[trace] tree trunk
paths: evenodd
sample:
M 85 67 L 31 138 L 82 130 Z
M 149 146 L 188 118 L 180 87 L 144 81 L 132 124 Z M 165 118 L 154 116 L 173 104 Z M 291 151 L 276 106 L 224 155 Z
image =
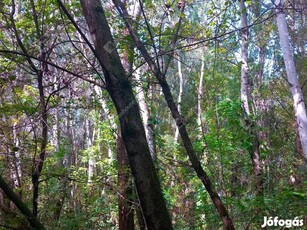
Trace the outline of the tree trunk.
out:
M 85 124 L 85 134 L 86 148 L 91 148 L 93 145 L 95 136 L 94 133 L 91 128 L 91 121 L 87 118 L 85 117 L 84 126 Z M 92 184 L 92 179 L 94 175 L 95 167 L 95 159 L 93 155 L 92 151 L 89 151 L 88 160 L 88 181 L 87 181 L 89 186 L 90 185 Z
M 22 175 L 21 160 L 21 156 L 19 151 L 19 139 L 17 134 L 18 132 L 17 124 L 18 123 L 14 122 L 13 127 L 13 138 L 14 148 L 15 148 L 12 152 L 13 156 L 12 165 L 12 177 L 15 187 L 20 189 L 19 196 L 20 194 L 20 199 L 22 196 L 22 189 L 21 191 L 22 185 Z M 14 150 L 16 149 L 17 151 Z
M 284 0 L 276 0 L 275 3 L 277 7 L 277 25 L 279 33 L 281 47 L 285 64 L 288 82 L 289 82 L 291 91 L 293 98 L 293 103 L 295 114 L 296 121 L 298 125 L 298 129 L 301 143 L 306 164 L 307 162 L 307 120 L 305 104 L 301 88 L 299 84 L 298 77 L 295 66 L 294 62 L 293 51 L 291 50 L 290 43 L 289 35 L 287 27 L 286 17 L 284 11 Z
M 139 69 L 138 68 L 135 72 L 135 78 L 138 83 L 136 87 L 137 93 L 138 102 L 140 109 L 141 114 L 144 125 L 145 132 L 150 152 L 153 160 L 154 159 L 155 161 L 156 155 L 156 151 L 154 139 L 153 125 L 149 123 L 150 119 L 150 114 L 148 106 L 145 99 L 145 94 L 143 89 L 141 85 L 141 79 L 140 74 L 141 74 Z
M 234 229 L 234 227 L 231 219 L 217 192 L 215 190 L 208 176 L 204 170 L 193 148 L 192 143 L 188 134 L 185 126 L 185 122 L 180 115 L 172 97 L 170 89 L 166 81 L 160 79 L 159 81 L 166 99 L 168 105 L 175 120 L 185 147 L 193 167 L 197 175 L 202 182 L 209 194 L 224 224 L 224 229 Z
M 264 131 L 266 117 L 265 116 L 267 108 L 265 99 L 262 98 L 262 93 L 263 71 L 265 59 L 265 44 L 261 35 L 257 35 L 258 45 L 258 68 L 255 76 L 254 87 L 254 94 L 253 92 L 254 97 L 253 101 L 254 107 L 254 113 L 259 117 L 256 121 L 257 130 L 254 131 L 254 137 L 253 150 L 255 157 L 254 156 L 255 161 L 252 161 L 254 168 L 254 173 L 256 177 L 256 189 L 259 195 L 263 195 L 264 184 L 263 173 L 263 160 L 260 159 L 262 149 L 260 143 L 268 142 L 268 135 L 266 131 Z M 260 18 L 261 16 L 260 11 L 262 3 L 262 0 L 255 3 L 253 10 L 256 18 Z M 264 25 L 259 25 L 259 29 L 260 31 Z
M 40 152 L 38 160 L 37 161 L 39 162 L 35 162 L 33 171 L 32 175 L 33 193 L 33 214 L 36 216 L 38 212 L 38 208 L 39 188 L 39 181 L 40 175 L 42 171 L 44 162 L 45 160 L 47 141 L 48 128 L 47 123 L 47 111 L 44 93 L 43 78 L 43 72 L 39 71 L 38 78 L 38 84 L 40 101 L 41 123 L 42 132 L 40 148 Z
M 201 69 L 199 82 L 198 91 L 198 98 L 197 103 L 198 101 L 197 110 L 197 124 L 202 137 L 204 137 L 205 132 L 204 131 L 202 120 L 202 112 L 203 94 L 203 86 L 204 72 L 205 66 L 204 57 L 202 57 L 201 64 Z
M 181 103 L 182 99 L 183 85 L 183 77 L 181 63 L 181 58 L 179 54 L 178 53 L 178 58 L 177 63 L 178 67 L 179 83 L 179 90 L 177 104 L 178 112 L 181 113 Z M 178 141 L 179 134 L 179 130 L 177 126 L 176 125 L 176 129 L 174 138 L 174 142 L 177 143 Z
M 70 175 L 71 167 L 76 167 L 77 165 L 77 151 L 76 144 L 77 144 L 75 136 L 74 123 L 73 125 L 74 117 L 74 113 L 73 113 L 71 108 L 70 108 L 64 112 L 66 112 L 66 126 L 65 124 L 66 129 L 66 133 L 67 133 L 70 146 L 69 150 L 64 156 L 64 166 L 66 167 L 68 174 L 69 177 Z M 70 201 L 74 211 L 76 212 L 78 205 L 77 187 L 77 183 L 75 181 L 71 181 L 71 185 L 69 187 L 70 191 Z M 68 89 L 68 97 L 72 99 L 72 93 L 73 95 L 72 89 Z
M 56 223 L 58 221 L 61 215 L 61 214 L 65 200 L 67 196 L 67 179 L 68 178 L 64 177 L 59 180 L 60 186 L 60 190 L 59 195 L 56 201 L 55 202 L 56 205 L 53 216 Z M 54 145 L 56 146 L 56 151 L 60 151 L 61 143 L 60 139 L 62 134 L 61 132 L 60 121 L 60 113 L 59 108 L 57 108 L 55 114 L 55 124 L 53 130 L 53 136 L 55 137 L 55 141 Z M 57 163 L 57 167 L 60 168 L 64 168 L 65 166 L 63 163 L 63 159 L 61 158 L 59 158 Z
M 30 1 L 30 2 L 36 31 L 36 39 L 38 40 L 40 47 L 40 65 L 38 68 L 29 57 L 28 52 L 22 41 L 15 24 L 14 16 L 12 13 L 10 18 L 15 37 L 19 46 L 22 51 L 27 57 L 27 61 L 31 68 L 35 73 L 37 77 L 37 81 L 39 94 L 39 98 L 40 104 L 39 103 L 40 113 L 41 136 L 39 157 L 34 156 L 33 161 L 32 175 L 33 195 L 32 194 L 33 200 L 32 199 L 33 209 L 33 213 L 36 217 L 38 211 L 39 181 L 40 175 L 42 171 L 46 153 L 47 139 L 48 130 L 47 121 L 47 111 L 45 99 L 43 80 L 44 73 L 48 71 L 46 62 L 46 54 L 44 51 L 44 44 L 40 27 L 38 21 L 38 17 L 37 13 L 35 9 L 35 5 L 33 0 Z M 12 11 L 15 12 L 15 6 L 13 3 L 12 7 Z
M 140 114 L 139 108 L 135 99 L 131 86 L 116 50 L 112 48 L 114 43 L 100 0 L 81 0 L 84 15 L 88 24 L 89 30 L 95 47 L 94 52 L 99 61 L 104 73 L 106 83 L 106 87 L 115 105 L 119 118 L 123 140 L 125 145 L 132 173 L 134 177 L 138 195 L 147 225 L 149 229 L 173 229 L 171 222 L 162 193 L 160 185 L 150 154 L 143 125 Z
M 136 45 L 139 50 L 145 59 L 148 65 L 159 82 L 163 92 L 166 101 L 173 117 L 179 130 L 179 133 L 181 137 L 188 155 L 193 168 L 199 178 L 202 182 L 209 194 L 223 222 L 225 229 L 234 229 L 234 226 L 232 220 L 229 215 L 217 192 L 215 190 L 208 176 L 204 170 L 193 148 L 191 140 L 188 134 L 185 126 L 185 122 L 181 116 L 175 103 L 168 84 L 166 80 L 165 76 L 153 61 L 154 60 L 149 54 L 144 45 L 140 40 L 133 28 L 129 20 L 129 16 L 125 7 L 116 0 L 113 0 L 114 4 L 121 10 L 122 17 L 126 25 L 129 30 L 130 34 Z
M 118 199 L 119 223 L 119 230 L 135 230 L 134 223 L 134 210 L 132 205 L 132 201 L 131 199 L 133 196 L 132 184 L 130 178 L 130 174 L 127 168 L 128 166 L 128 160 L 126 151 L 124 143 L 122 138 L 119 133 L 117 140 L 117 146 L 118 168 L 118 185 L 119 195 Z
M 135 210 L 132 204 L 135 196 L 133 184 L 130 178 L 131 176 L 131 170 L 128 170 L 129 164 L 127 154 L 120 130 L 117 136 L 117 151 L 118 173 L 118 188 L 120 193 L 118 197 L 118 208 L 119 230 L 135 230 L 134 220 L 134 216 Z M 138 102 L 144 126 L 147 141 L 149 145 L 149 149 L 153 160 L 155 156 L 154 146 L 150 144 L 150 140 L 151 134 L 148 128 L 149 111 L 145 100 L 145 96 L 142 88 L 139 83 L 136 87 L 137 93 Z M 134 52 L 134 48 L 133 44 L 130 44 L 129 49 L 125 49 L 123 54 L 122 63 L 125 70 L 129 73 L 133 73 Z M 138 68 L 135 73 L 136 79 L 138 81 L 140 81 L 140 69 Z M 124 35 L 126 36 L 129 34 L 127 30 L 124 30 Z M 138 0 L 135 4 L 136 9 L 139 7 Z M 141 208 L 136 208 L 137 213 L 141 212 Z M 136 19 L 137 15 L 133 18 Z M 144 218 L 142 214 L 142 218 Z
M 248 70 L 248 36 L 247 19 L 247 15 L 245 3 L 245 0 L 240 0 L 241 21 L 241 28 L 242 26 L 241 33 L 241 56 L 242 60 L 241 69 L 241 100 L 243 109 L 246 115 L 249 116 L 250 114 L 248 99 L 249 97 L 249 91 Z
M 254 122 L 250 118 L 249 102 L 251 99 L 251 89 L 250 82 L 248 78 L 249 71 L 248 64 L 248 44 L 249 32 L 247 26 L 248 26 L 247 19 L 247 10 L 245 4 L 245 0 L 240 0 L 241 24 L 242 29 L 241 30 L 241 56 L 242 60 L 241 69 L 241 98 L 243 110 L 246 117 L 248 123 Z M 258 135 L 254 126 L 255 125 L 249 125 L 250 129 L 249 130 L 252 140 L 251 160 L 254 174 L 255 178 L 255 184 L 257 194 L 262 194 L 262 174 L 260 154 L 260 145 Z M 256 85 L 258 85 L 258 81 L 261 79 L 256 78 Z

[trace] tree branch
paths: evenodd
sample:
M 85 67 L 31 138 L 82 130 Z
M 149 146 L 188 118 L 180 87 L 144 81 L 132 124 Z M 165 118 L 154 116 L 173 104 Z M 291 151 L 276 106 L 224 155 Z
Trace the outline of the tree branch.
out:
M 0 178 L 0 187 L 8 198 L 10 199 L 19 210 L 26 218 L 32 227 L 39 230 L 43 230 L 45 229 L 44 227 L 32 213 L 25 204 L 16 194 L 9 186 L 2 177 L 1 175 Z
M 79 74 L 73 72 L 69 70 L 59 66 L 51 62 L 45 60 L 41 60 L 40 58 L 35 57 L 28 54 L 22 53 L 17 51 L 7 50 L 0 50 L 0 55 L 1 53 L 8 54 L 13 54 L 23 56 L 28 58 L 33 59 L 40 61 L 41 61 L 58 69 L 71 75 L 81 79 L 95 85 L 100 87 L 104 89 L 105 89 L 105 86 L 93 80 L 88 79 L 84 77 Z

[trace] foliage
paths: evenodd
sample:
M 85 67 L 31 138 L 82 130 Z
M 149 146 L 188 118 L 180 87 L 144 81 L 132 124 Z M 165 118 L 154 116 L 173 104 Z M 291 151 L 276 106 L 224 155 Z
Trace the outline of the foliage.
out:
M 278 216 L 284 219 L 303 218 L 306 213 L 306 170 L 297 133 L 291 98 L 276 34 L 276 27 L 267 5 L 260 6 L 253 1 L 246 1 L 248 18 L 251 23 L 249 46 L 249 69 L 253 114 L 247 118 L 242 109 L 240 98 L 240 54 L 239 7 L 236 1 L 186 1 L 186 9 L 181 13 L 174 1 L 143 1 L 144 14 L 134 22 L 141 40 L 164 69 L 169 57 L 173 57 L 165 74 L 176 102 L 180 88 L 178 60 L 182 63 L 183 87 L 181 113 L 197 154 L 218 193 L 228 209 L 237 229 L 259 229 L 264 216 Z M 97 85 L 104 85 L 104 74 L 91 50 L 54 0 L 16 1 L 16 12 L 11 18 L 12 2 L 0 0 L 0 172 L 27 205 L 31 208 L 33 191 L 32 174 L 42 147 L 41 101 L 36 70 L 43 71 L 43 84 L 47 110 L 48 142 L 39 187 L 39 218 L 48 229 L 118 229 L 118 198 L 121 194 L 117 142 L 119 127 L 116 109 L 106 91 Z M 134 87 L 139 84 L 145 92 L 145 99 L 150 111 L 149 126 L 153 128 L 156 151 L 155 163 L 164 197 L 175 229 L 222 229 L 222 224 L 209 196 L 193 171 L 181 140 L 174 142 L 176 128 L 160 89 L 140 53 L 133 48 L 133 41 L 111 1 L 104 1 L 103 5 L 112 31 L 118 52 L 123 61 L 133 62 L 133 74 L 128 76 Z M 306 10 L 289 12 L 292 23 L 290 29 L 298 75 L 306 97 L 306 53 Z M 0 198 L 0 225 L 16 228 L 26 226 L 26 221 L 5 197 Z M 257 182 L 251 159 L 255 134 L 266 138 L 259 138 L 260 160 L 262 164 L 263 194 L 257 194 L 255 187 Z M 79 27 L 88 38 L 91 32 L 87 29 L 79 1 L 69 0 L 65 5 Z M 139 202 L 133 189 L 132 194 L 127 199 L 132 205 L 134 213 L 139 209 Z M 201 127 L 197 124 L 199 99 L 202 106 Z M 259 61 L 260 46 L 264 46 L 264 64 Z M 203 77 L 203 96 L 199 98 L 200 77 Z M 261 87 L 257 87 L 257 77 L 259 72 L 263 73 Z M 41 60 L 44 53 L 49 63 L 46 70 Z M 202 59 L 205 64 L 203 76 L 200 76 Z M 122 173 L 132 178 L 130 171 L 124 168 Z M 134 75 L 139 71 L 141 81 L 136 81 Z M 259 101 L 263 104 L 263 110 L 255 107 Z M 133 7 L 132 1 L 126 1 L 130 11 Z M 171 43 L 176 36 L 179 41 Z

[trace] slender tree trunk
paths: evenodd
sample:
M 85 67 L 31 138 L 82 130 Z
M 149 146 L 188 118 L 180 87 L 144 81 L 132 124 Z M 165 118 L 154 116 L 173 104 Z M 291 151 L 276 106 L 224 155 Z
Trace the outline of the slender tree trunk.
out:
M 33 206 L 33 214 L 36 216 L 38 212 L 38 208 L 39 188 L 39 181 L 40 175 L 42 171 L 45 158 L 47 142 L 47 135 L 48 131 L 47 124 L 47 113 L 44 93 L 43 80 L 43 74 L 39 71 L 38 78 L 38 83 L 40 102 L 41 124 L 42 133 L 41 134 L 41 139 L 39 157 L 35 159 L 34 166 L 32 174 L 33 194 L 32 202 Z
M 248 36 L 247 19 L 247 15 L 245 3 L 245 0 L 240 0 L 241 21 L 241 28 L 242 26 L 241 33 L 241 56 L 242 60 L 241 69 L 241 100 L 243 109 L 246 115 L 249 116 L 250 114 L 248 99 L 249 97 L 249 91 L 248 70 Z
M 155 161 L 156 155 L 156 150 L 155 146 L 154 137 L 153 125 L 149 123 L 150 119 L 150 114 L 148 106 L 145 99 L 145 94 L 143 89 L 141 85 L 141 73 L 139 69 L 138 68 L 135 72 L 135 78 L 138 83 L 136 87 L 137 92 L 137 96 L 138 102 L 140 109 L 142 118 L 144 125 L 145 132 L 149 148 L 152 157 Z
M 251 111 L 250 113 L 249 102 L 251 99 L 251 90 L 250 81 L 248 77 L 249 72 L 248 63 L 248 44 L 249 32 L 247 26 L 248 26 L 247 19 L 247 10 L 245 4 L 245 0 L 240 0 L 241 22 L 241 55 L 242 59 L 241 72 L 241 98 L 243 110 L 245 114 L 247 122 L 250 127 L 249 131 L 252 139 L 252 149 L 250 154 L 251 156 L 251 160 L 255 177 L 255 184 L 257 194 L 262 194 L 262 174 L 260 154 L 260 145 L 258 135 L 254 126 L 249 124 L 253 122 L 250 118 Z M 257 77 L 255 81 L 260 81 Z
M 56 201 L 55 202 L 56 207 L 54 211 L 54 219 L 56 223 L 59 219 L 61 215 L 62 210 L 67 194 L 67 179 L 68 178 L 64 177 L 59 180 L 60 186 L 60 190 L 59 195 Z M 59 108 L 56 108 L 55 117 L 55 123 L 53 133 L 54 138 L 55 136 L 55 141 L 54 145 L 56 146 L 56 151 L 60 151 L 61 146 L 61 142 L 60 138 L 61 138 L 60 118 L 60 113 Z M 57 167 L 60 168 L 64 168 L 65 166 L 63 163 L 63 159 L 61 158 L 59 158 L 57 163 Z
M 268 142 L 268 138 L 267 133 L 263 129 L 265 126 L 265 116 L 267 108 L 266 104 L 265 99 L 262 98 L 262 92 L 263 72 L 265 57 L 265 48 L 263 38 L 258 35 L 257 37 L 258 43 L 258 68 L 255 75 L 253 94 L 253 113 L 257 115 L 258 119 L 256 120 L 255 125 L 257 129 L 253 129 L 253 152 L 252 159 L 253 169 L 256 181 L 256 191 L 259 195 L 263 195 L 264 184 L 263 173 L 263 162 L 261 159 L 261 151 L 262 151 L 260 143 Z M 256 18 L 261 17 L 260 12 L 261 7 L 262 3 L 262 0 L 254 3 L 253 11 Z M 259 29 L 260 31 L 263 25 L 259 25 L 258 31 Z
M 299 84 L 298 77 L 295 66 L 294 62 L 293 51 L 291 50 L 290 43 L 289 34 L 288 32 L 286 18 L 284 10 L 284 0 L 276 0 L 275 3 L 277 7 L 277 25 L 279 33 L 281 47 L 285 64 L 287 76 L 288 81 L 290 85 L 290 89 L 293 97 L 293 103 L 295 114 L 296 121 L 298 125 L 298 129 L 301 143 L 306 164 L 307 162 L 307 118 L 305 104 L 301 88 Z
M 201 68 L 199 81 L 198 92 L 198 97 L 197 104 L 198 102 L 197 109 L 197 124 L 199 128 L 199 130 L 202 135 L 203 138 L 204 136 L 204 132 L 202 118 L 202 112 L 203 94 L 203 82 L 204 76 L 205 62 L 203 57 L 202 56 L 201 64 Z
M 231 219 L 217 192 L 215 190 L 208 176 L 204 170 L 193 148 L 192 143 L 190 139 L 185 126 L 185 122 L 179 113 L 172 97 L 170 89 L 166 81 L 159 78 L 159 81 L 166 99 L 168 105 L 179 129 L 180 134 L 187 152 L 193 167 L 197 175 L 202 182 L 209 194 L 224 224 L 224 229 L 234 229 L 234 227 Z
M 179 54 L 178 53 L 178 58 L 177 62 L 178 68 L 179 84 L 179 88 L 177 104 L 178 104 L 177 109 L 178 107 L 178 112 L 181 113 L 181 105 L 183 89 L 183 78 L 181 62 L 181 58 Z M 174 142 L 177 143 L 178 141 L 179 134 L 179 130 L 177 126 L 176 125 L 176 129 L 174 138 Z
M 29 57 L 28 52 L 21 39 L 15 24 L 14 16 L 15 10 L 15 5 L 13 0 L 12 4 L 12 13 L 10 18 L 15 37 L 20 48 L 25 55 L 27 55 L 27 61 L 33 71 L 36 73 L 38 86 L 40 105 L 39 103 L 40 113 L 41 134 L 40 139 L 40 151 L 38 159 L 35 155 L 33 160 L 32 177 L 33 192 L 32 199 L 33 209 L 33 213 L 36 217 L 38 210 L 39 182 L 39 178 L 42 171 L 46 153 L 47 139 L 48 130 L 47 121 L 47 111 L 45 99 L 43 80 L 44 73 L 48 71 L 47 64 L 43 61 L 46 61 L 46 54 L 44 51 L 44 43 L 42 37 L 42 32 L 39 25 L 38 20 L 37 14 L 35 8 L 34 1 L 32 0 L 30 2 L 32 10 L 32 15 L 33 15 L 36 32 L 36 37 L 39 43 L 40 47 L 40 59 L 41 61 L 39 69 Z
M 129 16 L 126 9 L 121 3 L 116 0 L 113 0 L 114 4 L 121 10 L 122 17 L 126 25 L 129 30 L 130 34 L 136 45 L 139 50 L 145 59 L 150 68 L 157 79 L 161 87 L 166 101 L 173 117 L 179 130 L 179 132 L 193 168 L 199 178 L 202 182 L 209 194 L 223 222 L 225 229 L 234 229 L 234 226 L 232 220 L 229 215 L 227 210 L 221 200 L 218 194 L 215 190 L 208 176 L 204 170 L 193 148 L 191 140 L 188 134 L 185 126 L 185 122 L 181 116 L 175 103 L 168 84 L 166 80 L 165 76 L 153 61 L 153 58 L 149 54 L 144 45 L 140 40 L 132 26 L 129 20 Z
M 47 141 L 48 128 L 47 123 L 47 111 L 44 92 L 43 79 L 43 74 L 40 70 L 38 76 L 38 84 L 40 101 L 41 119 L 42 136 L 41 141 L 39 159 L 38 157 L 38 162 L 35 162 L 35 167 L 32 174 L 33 194 L 33 214 L 36 216 L 38 212 L 38 208 L 39 186 L 39 181 L 40 175 L 42 171 L 44 162 L 45 160 Z
M 19 151 L 19 139 L 17 135 L 18 130 L 17 129 L 16 125 L 17 125 L 16 121 L 13 126 L 13 139 L 14 147 L 16 150 L 16 152 L 14 148 L 13 155 L 13 159 L 14 183 L 16 187 L 20 189 L 19 196 L 20 194 L 20 198 L 22 197 L 22 193 L 21 189 L 22 185 L 22 176 L 21 161 L 21 157 Z
M 86 148 L 90 148 L 93 146 L 95 135 L 91 128 L 91 121 L 87 118 L 85 116 L 85 134 Z M 89 186 L 92 182 L 92 179 L 94 175 L 95 167 L 95 159 L 92 152 L 90 151 L 89 150 L 88 161 L 88 184 Z
M 74 121 L 74 114 L 71 110 L 71 108 L 70 107 L 66 113 L 66 131 L 70 145 L 70 150 L 65 156 L 64 164 L 67 169 L 68 173 L 68 177 L 70 174 L 70 170 L 72 166 L 75 167 L 77 166 L 77 154 L 75 132 L 73 121 Z M 76 213 L 78 205 L 77 186 L 77 183 L 74 181 L 71 182 L 70 191 L 70 196 L 71 206 Z M 71 88 L 68 93 L 70 99 L 72 97 L 72 93 Z
M 106 87 L 115 105 L 119 118 L 122 134 L 128 157 L 141 205 L 147 225 L 149 229 L 173 229 L 171 222 L 162 193 L 159 181 L 151 158 L 141 117 L 131 86 L 116 50 L 111 48 L 114 43 L 100 0 L 81 0 L 84 15 L 88 24 L 89 30 L 95 47 L 94 52 L 100 63 L 104 73 L 106 83 Z
M 47 117 L 48 119 L 45 97 L 44 89 L 43 78 L 46 72 L 48 72 L 47 64 L 44 62 L 46 59 L 45 45 L 43 41 L 43 35 L 38 20 L 38 16 L 36 11 L 36 7 L 33 0 L 30 0 L 34 21 L 36 32 L 36 37 L 39 42 L 40 46 L 40 60 L 41 58 L 40 69 L 36 70 L 37 74 L 37 78 L 39 94 L 40 107 L 41 125 L 41 134 L 40 151 L 39 155 L 38 162 L 35 162 L 35 167 L 32 174 L 33 194 L 33 214 L 36 216 L 38 212 L 39 184 L 39 180 L 43 167 L 45 159 L 47 143 L 48 139 L 48 132 Z

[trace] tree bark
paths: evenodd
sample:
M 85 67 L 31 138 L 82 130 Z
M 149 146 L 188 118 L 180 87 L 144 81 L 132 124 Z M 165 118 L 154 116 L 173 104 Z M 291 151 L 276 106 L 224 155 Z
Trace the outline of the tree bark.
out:
M 134 210 L 132 205 L 132 201 L 131 199 L 133 196 L 132 184 L 130 178 L 130 173 L 127 169 L 128 165 L 129 165 L 126 151 L 124 143 L 122 138 L 120 133 L 117 138 L 117 147 L 118 169 L 118 186 L 119 194 L 118 200 L 119 218 L 118 216 L 119 222 L 119 230 L 135 230 L 134 223 Z
M 106 84 L 106 88 L 110 95 L 115 105 L 118 115 L 120 123 L 122 136 L 125 144 L 130 165 L 134 178 L 137 191 L 148 229 L 173 229 L 171 222 L 162 193 L 160 185 L 150 154 L 143 125 L 140 114 L 139 108 L 135 99 L 131 86 L 116 50 L 112 48 L 114 43 L 103 9 L 99 0 L 81 0 L 84 15 L 86 19 L 94 46 L 95 55 L 98 59 L 104 73 Z
M 293 105 L 295 113 L 296 122 L 297 122 L 300 139 L 305 160 L 305 163 L 307 163 L 307 118 L 305 104 L 302 91 L 298 81 L 298 77 L 295 66 L 294 62 L 293 51 L 291 50 L 290 43 L 289 34 L 288 32 L 286 18 L 284 10 L 284 0 L 276 0 L 275 3 L 277 7 L 276 11 L 277 13 L 277 25 L 279 33 L 281 47 L 285 64 L 287 76 L 288 81 L 290 85 L 290 89 L 293 97 Z

